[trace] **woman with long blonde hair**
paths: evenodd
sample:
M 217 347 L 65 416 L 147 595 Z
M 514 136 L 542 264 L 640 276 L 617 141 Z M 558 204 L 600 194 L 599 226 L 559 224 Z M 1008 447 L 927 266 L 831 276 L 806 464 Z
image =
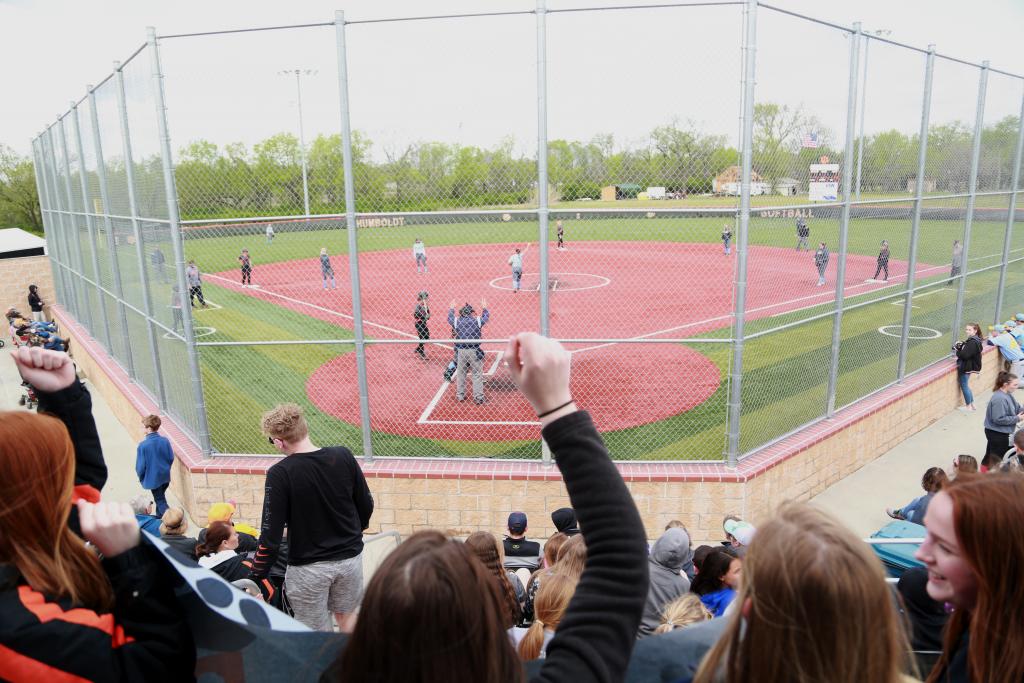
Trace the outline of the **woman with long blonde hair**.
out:
M 127 504 L 99 503 L 99 492 L 107 478 L 88 391 L 78 382 L 72 362 L 65 353 L 22 346 L 12 355 L 23 378 L 37 390 L 40 411 L 54 416 L 18 411 L 0 413 L 0 679 L 17 681 L 38 680 L 189 680 L 193 675 L 195 653 L 190 634 L 177 607 L 172 580 L 154 548 L 140 542 L 140 532 L 132 511 Z M 78 528 L 103 559 L 74 533 Z
M 538 591 L 534 603 L 535 619 L 518 645 L 518 654 L 524 660 L 531 660 L 545 657 L 547 646 L 553 637 L 575 591 L 577 583 L 576 578 L 562 574 L 555 573 L 546 577 L 543 584 Z
M 909 661 L 909 648 L 897 617 L 881 563 L 865 543 L 829 514 L 803 503 L 785 503 L 774 518 L 759 528 L 744 559 L 742 586 L 737 599 L 740 611 L 702 662 L 694 683 L 736 683 L 754 681 L 761 683 L 897 683 Z
M 991 683 L 1018 683 L 1024 679 L 1024 637 L 1019 616 L 1024 608 L 1024 584 L 1020 576 L 1020 562 L 1024 554 L 1024 536 L 1021 532 L 1021 521 L 1024 517 L 1024 476 L 1017 473 L 995 473 L 984 475 L 961 474 L 934 497 L 925 516 L 926 538 L 915 555 L 928 569 L 927 592 L 932 599 L 952 607 L 953 611 L 946 628 L 943 654 L 928 677 L 927 682 L 965 681 Z

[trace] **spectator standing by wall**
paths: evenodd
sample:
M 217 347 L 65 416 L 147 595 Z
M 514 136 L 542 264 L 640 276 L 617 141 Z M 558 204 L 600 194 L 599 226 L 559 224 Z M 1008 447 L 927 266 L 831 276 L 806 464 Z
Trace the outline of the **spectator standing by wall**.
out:
M 455 343 L 456 355 L 456 400 L 460 402 L 465 400 L 466 371 L 472 370 L 473 394 L 475 404 L 482 404 L 485 400 L 483 388 L 482 372 L 483 352 L 478 341 Z M 488 323 L 490 316 L 486 300 L 481 300 L 482 313 L 480 317 L 475 316 L 473 307 L 467 302 L 460 310 L 457 318 L 455 314 L 455 300 L 450 303 L 448 314 L 448 323 L 454 329 L 454 339 L 476 340 L 482 338 L 482 327 Z
M 1019 380 L 1017 376 L 1011 373 L 1003 371 L 998 374 L 993 389 L 993 393 L 988 404 L 984 424 L 984 430 L 987 442 L 986 455 L 993 454 L 1002 457 L 1010 447 L 1010 439 L 1019 424 L 1024 418 L 1024 411 L 1013 395 L 1019 385 Z
M 33 321 L 42 322 L 46 321 L 44 310 L 45 302 L 42 301 L 38 293 L 38 287 L 34 284 L 29 285 L 28 304 L 30 308 Z
M 263 415 L 262 429 L 276 449 L 288 456 L 267 470 L 265 497 L 259 546 L 254 560 L 253 575 L 258 581 L 266 578 L 277 557 L 284 528 L 288 527 L 289 563 L 285 579 L 285 588 L 297 620 L 316 630 L 332 631 L 332 612 L 342 630 L 350 630 L 349 619 L 359 605 L 362 597 L 362 533 L 369 525 L 374 503 L 362 471 L 349 449 L 342 447 L 317 447 L 310 440 L 306 421 L 298 405 L 283 404 Z
M 982 359 L 983 343 L 980 335 L 981 331 L 979 323 L 968 323 L 965 327 L 966 339 L 954 345 L 953 350 L 957 360 L 956 364 L 957 370 L 958 382 L 965 404 L 959 409 L 966 412 L 972 412 L 976 411 L 973 394 L 969 386 L 970 375 L 977 375 L 982 370 Z
M 817 286 L 824 286 L 826 279 L 825 274 L 830 258 L 829 252 L 825 242 L 820 242 L 814 256 L 814 261 L 818 274 L 818 279 Z
M 137 447 L 136 472 L 140 482 L 144 488 L 150 491 L 156 504 L 156 515 L 161 518 L 168 508 L 165 494 L 170 482 L 170 473 L 174 460 L 174 454 L 169 440 L 157 432 L 162 424 L 160 416 L 150 414 L 143 418 L 142 424 L 147 433 Z

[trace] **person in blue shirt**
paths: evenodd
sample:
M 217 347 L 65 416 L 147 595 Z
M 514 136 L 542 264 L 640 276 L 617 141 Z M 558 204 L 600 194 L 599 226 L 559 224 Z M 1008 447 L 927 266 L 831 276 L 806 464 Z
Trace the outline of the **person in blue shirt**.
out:
M 735 597 L 740 584 L 742 569 L 742 560 L 722 550 L 716 550 L 706 556 L 691 586 L 690 590 L 700 596 L 702 604 L 716 617 L 721 617 Z
M 132 498 L 129 504 L 133 511 L 138 525 L 141 530 L 157 537 L 161 536 L 160 532 L 161 518 L 152 514 L 153 510 L 153 503 L 148 495 L 144 494 L 139 494 Z
M 990 326 L 990 335 L 986 341 L 987 345 L 997 346 L 1005 362 L 1004 369 L 1018 375 L 1024 371 L 1021 361 L 1024 361 L 1024 352 L 1014 336 L 1002 325 Z
M 156 515 L 160 518 L 168 508 L 165 494 L 170 482 L 170 472 L 174 459 L 173 451 L 169 440 L 158 433 L 161 423 L 160 416 L 148 415 L 143 419 L 142 423 L 147 432 L 144 438 L 137 446 L 136 472 L 142 486 L 151 492 L 156 503 Z
M 456 342 L 455 346 L 456 352 L 456 399 L 461 402 L 465 400 L 465 389 L 467 368 L 471 369 L 473 377 L 473 393 L 475 403 L 480 404 L 484 402 L 482 371 L 483 352 L 480 348 L 479 342 L 465 343 Z M 473 306 L 467 303 L 460 309 L 458 317 L 455 313 L 455 300 L 450 303 L 447 320 L 454 331 L 454 338 L 458 340 L 465 339 L 470 340 L 481 339 L 482 328 L 489 320 L 489 311 L 485 300 L 481 300 L 482 316 L 475 316 Z

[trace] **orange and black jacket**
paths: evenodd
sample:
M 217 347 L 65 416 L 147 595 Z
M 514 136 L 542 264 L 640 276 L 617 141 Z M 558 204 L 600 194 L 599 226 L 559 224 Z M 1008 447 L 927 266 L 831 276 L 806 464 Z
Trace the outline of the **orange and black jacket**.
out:
M 66 683 L 84 681 L 193 681 L 195 646 L 174 594 L 175 574 L 153 547 L 144 541 L 140 546 L 112 558 L 103 559 L 102 565 L 113 587 L 114 605 L 110 612 L 93 610 L 32 589 L 13 565 L 0 564 L 0 680 Z M 91 396 L 77 380 L 72 386 L 52 394 L 40 393 L 39 409 L 53 414 L 65 423 L 75 448 L 76 464 L 74 497 L 96 502 L 108 475 L 91 410 Z M 69 525 L 78 530 L 76 511 L 73 507 Z

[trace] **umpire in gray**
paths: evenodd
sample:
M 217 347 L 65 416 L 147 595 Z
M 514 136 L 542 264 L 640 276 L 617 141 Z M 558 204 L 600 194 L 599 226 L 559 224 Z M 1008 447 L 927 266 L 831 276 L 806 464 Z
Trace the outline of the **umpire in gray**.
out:
M 475 403 L 480 404 L 484 402 L 482 367 L 484 354 L 478 341 L 463 343 L 457 341 L 455 345 L 456 353 L 456 399 L 461 402 L 465 400 L 465 388 L 467 368 L 471 369 L 473 377 L 473 394 Z M 448 321 L 454 331 L 454 339 L 459 340 L 479 340 L 482 336 L 482 327 L 490 320 L 486 300 L 480 302 L 483 314 L 476 316 L 472 305 L 468 303 L 464 304 L 456 317 L 454 300 L 449 304 Z

